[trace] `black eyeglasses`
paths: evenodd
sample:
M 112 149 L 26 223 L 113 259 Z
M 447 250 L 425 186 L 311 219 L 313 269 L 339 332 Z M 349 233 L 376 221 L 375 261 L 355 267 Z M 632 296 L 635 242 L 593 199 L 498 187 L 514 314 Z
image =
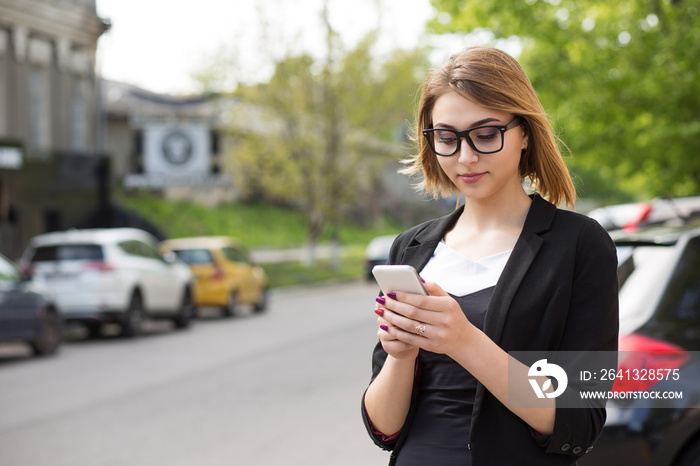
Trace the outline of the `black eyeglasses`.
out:
M 460 151 L 462 137 L 475 152 L 482 154 L 490 154 L 498 152 L 502 150 L 504 145 L 504 135 L 506 131 L 522 124 L 522 117 L 516 117 L 505 126 L 493 125 L 482 126 L 463 131 L 457 131 L 449 129 L 435 128 L 427 129 L 423 130 L 423 134 L 432 150 L 439 156 L 450 156 Z

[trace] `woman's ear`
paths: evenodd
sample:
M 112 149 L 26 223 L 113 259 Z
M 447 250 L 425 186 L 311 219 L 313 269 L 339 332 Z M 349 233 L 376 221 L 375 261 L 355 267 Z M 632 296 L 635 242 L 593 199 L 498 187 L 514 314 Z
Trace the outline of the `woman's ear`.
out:
M 523 151 L 527 149 L 528 143 L 528 137 L 527 133 L 523 132 L 524 133 L 523 136 L 521 150 Z

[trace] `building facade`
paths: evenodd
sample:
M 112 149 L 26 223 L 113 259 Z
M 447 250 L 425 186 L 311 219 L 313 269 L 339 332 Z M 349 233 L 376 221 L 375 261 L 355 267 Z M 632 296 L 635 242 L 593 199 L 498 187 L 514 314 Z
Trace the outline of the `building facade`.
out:
M 109 163 L 103 152 L 99 81 L 95 73 L 97 39 L 108 29 L 109 24 L 97 16 L 95 0 L 0 0 L 0 252 L 12 258 L 17 258 L 29 239 L 36 234 L 76 226 L 108 202 Z
M 110 155 L 112 170 L 112 183 L 125 191 L 146 190 L 156 191 L 165 199 L 187 199 L 210 205 L 234 201 L 237 197 L 232 181 L 231 171 L 225 164 L 224 152 L 230 150 L 234 141 L 228 136 L 223 117 L 231 112 L 230 107 L 236 104 L 236 99 L 214 95 L 175 96 L 155 93 L 129 84 L 105 80 L 102 86 L 102 99 L 105 116 L 105 151 Z

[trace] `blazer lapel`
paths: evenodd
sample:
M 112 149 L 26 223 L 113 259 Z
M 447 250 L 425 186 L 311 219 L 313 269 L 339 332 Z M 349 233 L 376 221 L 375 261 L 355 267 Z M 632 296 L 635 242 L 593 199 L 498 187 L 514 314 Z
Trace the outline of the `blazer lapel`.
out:
M 548 230 L 553 220 L 556 210 L 555 206 L 541 198 L 538 194 L 534 194 L 532 204 L 519 238 L 494 290 L 485 317 L 483 332 L 500 346 L 500 341 L 507 314 L 515 294 L 538 252 L 542 244 L 543 240 L 540 234 Z M 471 432 L 474 432 L 486 389 L 483 384 L 478 383 L 473 407 L 471 423 Z
M 495 343 L 499 342 L 505 320 L 514 295 L 541 246 L 542 240 L 540 234 L 548 230 L 556 212 L 556 207 L 542 198 L 537 194 L 532 194 L 533 200 L 520 236 L 495 288 L 485 318 L 484 331 Z M 439 219 L 429 227 L 417 233 L 414 239 L 403 252 L 398 263 L 412 265 L 419 273 L 432 257 L 437 246 L 444 236 L 456 223 L 463 211 L 464 205 L 458 209 Z
M 483 331 L 496 343 L 499 344 L 506 317 L 514 296 L 527 271 L 530 267 L 540 248 L 543 240 L 540 234 L 548 230 L 556 212 L 556 207 L 535 194 L 520 236 L 494 290 L 486 313 Z
M 414 241 L 404 250 L 400 259 L 400 263 L 413 266 L 419 273 L 432 257 L 437 246 L 444 236 L 454 225 L 457 221 L 465 206 L 462 206 L 453 212 L 436 220 L 432 226 L 423 230 L 416 234 Z

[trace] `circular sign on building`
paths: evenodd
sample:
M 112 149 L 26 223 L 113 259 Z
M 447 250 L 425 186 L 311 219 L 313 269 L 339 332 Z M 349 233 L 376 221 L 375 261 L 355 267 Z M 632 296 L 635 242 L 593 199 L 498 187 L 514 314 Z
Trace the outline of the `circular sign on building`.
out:
M 193 144 L 188 135 L 183 132 L 178 130 L 175 130 L 164 136 L 162 143 L 162 152 L 165 159 L 172 165 L 183 165 L 189 162 L 193 155 Z
M 176 124 L 154 121 L 144 125 L 143 133 L 144 137 L 144 173 L 151 174 L 168 174 L 207 175 L 211 173 L 211 155 L 210 137 L 211 129 L 207 124 L 196 122 L 180 122 Z

